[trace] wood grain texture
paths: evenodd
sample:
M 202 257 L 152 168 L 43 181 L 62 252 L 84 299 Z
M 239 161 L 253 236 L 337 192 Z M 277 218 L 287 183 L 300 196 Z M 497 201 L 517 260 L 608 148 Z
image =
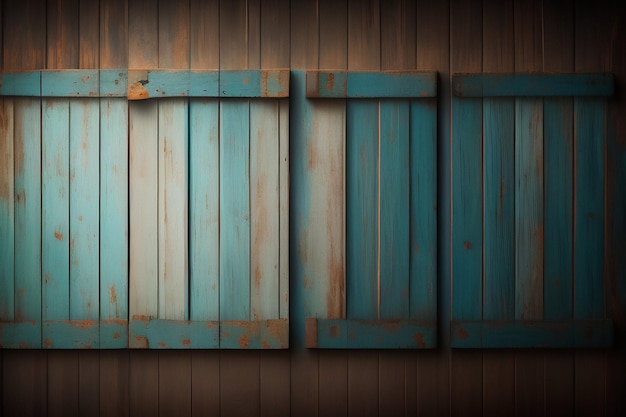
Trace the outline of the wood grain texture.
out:
M 159 278 L 158 287 L 159 318 L 179 320 L 188 319 L 189 312 L 188 305 L 188 177 L 188 102 L 175 99 L 162 99 L 158 104 L 158 225 L 158 268 Z
M 515 401 L 516 415 L 523 416 L 536 416 L 544 413 L 545 401 L 544 355 L 540 352 L 522 352 L 515 355 Z
M 156 68 L 158 64 L 158 7 L 154 7 L 153 1 L 149 0 L 128 0 L 128 64 L 130 69 Z
M 289 111 L 289 103 L 286 99 L 279 102 L 279 216 L 280 221 L 279 230 L 279 318 L 289 318 L 290 270 L 290 260 L 289 256 L 290 246 L 290 240 L 289 236 L 290 230 L 290 206 L 289 202 L 290 194 L 290 158 Z
M 77 351 L 53 351 L 49 353 L 47 363 L 47 415 L 54 416 L 79 416 L 79 363 Z
M 289 0 L 262 0 L 260 3 L 260 38 L 259 42 L 260 54 L 260 68 L 284 68 L 289 67 L 289 18 L 290 4 Z
M 486 417 L 492 416 L 515 415 L 515 361 L 509 352 L 497 351 L 483 352 L 483 386 L 482 390 L 483 398 L 483 416 Z
M 159 417 L 172 416 L 179 416 L 183 415 L 187 416 L 191 414 L 192 404 L 191 375 L 192 371 L 191 366 L 191 352 L 177 351 L 164 351 L 159 353 L 159 386 L 158 390 L 159 412 Z
M 311 1 L 307 2 L 296 1 L 292 1 L 290 5 L 290 67 L 294 70 L 312 69 L 319 67 L 319 17 L 317 3 Z
M 220 53 L 219 69 L 245 69 L 249 68 L 248 61 L 248 33 L 247 29 L 248 23 L 247 0 L 226 1 L 222 0 L 219 7 L 220 19 L 220 45 L 219 49 Z
M 159 415 L 159 403 L 158 399 L 159 391 L 159 356 L 160 352 L 152 351 L 130 351 L 129 358 L 129 369 L 128 386 L 129 402 L 129 415 L 150 415 L 155 416 Z
M 481 415 L 483 411 L 483 391 L 482 352 L 470 352 L 452 351 L 450 359 L 450 370 L 451 374 L 450 387 L 450 397 L 451 401 L 450 410 L 451 415 L 460 416 L 474 416 Z
M 77 5 L 78 13 L 78 46 L 79 68 L 99 68 L 100 64 L 99 60 L 100 56 L 99 50 L 100 42 L 99 35 L 100 37 L 100 3 L 87 0 L 79 0 Z
M 195 69 L 219 69 L 219 21 L 219 0 L 190 0 L 190 25 L 189 32 L 190 54 L 190 68 Z
M 129 416 L 129 373 L 130 367 L 128 350 L 123 352 L 109 350 L 99 351 L 99 357 L 100 369 L 99 373 L 100 403 L 100 408 L 99 412 L 101 417 L 125 416 Z
M 218 351 L 191 351 L 191 416 L 219 415 L 219 407 L 220 403 L 219 392 L 219 375 L 220 363 Z
M 14 112 L 13 99 L 4 98 L 0 100 L 0 235 L 2 239 L 0 243 L 0 321 L 13 321 L 15 306 L 15 227 L 15 174 L 14 163 L 15 159 L 14 140 Z
M 379 358 L 377 352 L 366 352 L 352 351 L 348 358 L 348 416 L 377 416 L 379 412 Z
M 259 356 L 259 352 L 236 352 L 222 351 L 220 354 L 220 415 L 225 416 L 258 415 L 260 410 L 259 383 L 260 379 Z
M 347 68 L 348 53 L 347 54 L 348 44 L 348 0 L 337 1 L 322 0 L 317 3 L 319 19 L 319 52 L 318 63 L 320 69 L 343 69 Z
M 3 355 L 2 379 L 3 383 L 3 413 L 8 416 L 14 415 L 27 416 L 40 416 L 47 414 L 48 402 L 48 391 L 47 370 L 48 352 L 33 350 L 23 351 L 4 350 Z
M 546 352 L 544 357 L 545 359 L 545 366 L 544 370 L 545 374 L 545 416 L 569 416 L 574 415 L 575 411 L 574 406 L 574 377 L 575 373 L 574 362 L 574 353 L 571 351 L 560 351 L 556 352 Z
M 4 69 L 16 69 L 25 70 L 46 68 L 46 14 L 39 11 L 46 8 L 46 0 L 29 0 L 21 2 L 7 2 L 3 5 L 4 9 L 3 34 L 3 59 Z
M 46 67 L 50 69 L 78 68 L 79 60 L 79 15 L 78 0 L 48 0 L 47 10 L 47 19 L 46 23 L 47 33 Z
M 348 411 L 348 369 L 347 365 L 348 359 L 348 352 L 322 351 L 319 354 L 319 399 L 318 401 L 319 407 L 318 411 L 319 415 L 332 416 L 346 416 Z
M 100 351 L 83 350 L 77 352 L 78 358 L 78 405 L 79 415 L 100 415 L 100 391 L 99 382 L 100 384 L 99 374 L 100 368 L 99 359 Z
M 159 68 L 178 69 L 186 69 L 190 67 L 190 36 L 189 32 L 190 24 L 190 5 L 189 0 L 160 0 L 158 6 L 158 60 Z
M 379 352 L 379 402 L 378 407 L 379 411 L 379 415 L 407 415 L 408 407 L 407 374 L 415 372 L 406 365 L 406 356 L 398 355 L 398 352 Z
M 102 0 L 100 3 L 99 63 L 101 68 L 124 68 L 128 67 L 129 59 L 129 36 L 128 32 L 129 14 L 129 9 L 128 0 Z
M 260 416 L 288 416 L 290 413 L 290 356 L 288 352 L 278 351 L 264 351 L 259 353 L 260 357 L 260 390 L 259 394 L 260 400 Z
M 381 70 L 387 70 L 411 69 L 416 67 L 416 54 L 417 50 L 416 45 L 416 0 L 393 0 L 393 1 L 382 4 L 380 8 L 380 24 L 381 30 L 380 34 L 381 52 Z

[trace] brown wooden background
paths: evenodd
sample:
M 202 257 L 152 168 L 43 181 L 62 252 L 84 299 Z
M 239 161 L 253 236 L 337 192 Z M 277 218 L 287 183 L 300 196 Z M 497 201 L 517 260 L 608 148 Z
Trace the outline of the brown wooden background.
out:
M 618 97 L 611 100 L 609 112 L 618 140 L 608 146 L 606 265 L 609 288 L 626 277 L 625 231 L 618 229 L 626 213 L 614 209 L 616 172 L 626 159 L 626 103 L 621 88 L 626 79 L 626 18 L 623 2 L 532 0 L 371 0 L 221 0 L 1 0 L 0 65 L 3 69 L 82 68 L 156 68 L 226 69 L 261 68 L 378 70 L 395 69 L 432 69 L 440 72 L 439 122 L 440 184 L 440 325 L 443 347 L 432 352 L 344 351 L 163 351 L 0 351 L 0 411 L 3 415 L 94 416 L 152 415 L 297 416 L 437 415 L 626 416 L 626 351 L 617 349 L 582 351 L 453 351 L 445 347 L 449 313 L 450 277 L 449 236 L 450 198 L 450 73 L 486 71 L 611 71 L 617 74 Z M 626 308 L 609 289 L 606 302 L 623 335 Z

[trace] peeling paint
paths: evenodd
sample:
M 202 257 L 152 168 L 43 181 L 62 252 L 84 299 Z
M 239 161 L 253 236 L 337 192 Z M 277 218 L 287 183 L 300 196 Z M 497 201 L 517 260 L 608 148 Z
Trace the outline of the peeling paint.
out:
M 63 240 L 63 234 L 60 233 L 55 231 L 54 233 L 54 237 L 58 240 Z
M 148 91 L 141 82 L 138 81 L 129 86 L 128 91 L 128 100 L 139 100 L 148 99 L 149 95 Z

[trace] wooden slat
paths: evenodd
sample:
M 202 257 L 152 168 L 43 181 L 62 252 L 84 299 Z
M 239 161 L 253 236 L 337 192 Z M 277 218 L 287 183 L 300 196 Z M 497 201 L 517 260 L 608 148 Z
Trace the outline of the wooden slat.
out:
M 203 350 L 201 351 L 191 351 L 191 365 L 192 369 L 191 378 L 191 415 L 195 417 L 199 416 L 214 415 L 219 415 L 219 366 L 220 362 L 219 359 L 220 351 L 211 351 Z
M 355 351 L 350 353 L 348 360 L 348 416 L 378 416 L 379 412 L 379 365 L 378 354 L 374 352 Z
M 99 376 L 100 398 L 100 408 L 99 412 L 101 417 L 113 417 L 117 416 L 124 417 L 129 415 L 129 366 L 130 368 L 128 351 L 121 351 L 103 350 L 98 352 L 100 367 Z
M 289 103 L 285 100 L 279 101 L 279 215 L 279 318 L 290 318 L 289 309 L 290 285 L 289 286 L 290 268 L 290 261 L 289 257 L 290 245 L 289 232 L 290 234 L 290 223 L 289 219 L 290 215 L 290 152 L 289 145 L 290 141 L 289 128 Z
M 515 415 L 515 361 L 513 356 L 510 352 L 493 350 L 495 351 L 483 351 L 483 416 L 487 417 L 494 416 L 500 416 L 504 414 L 511 415 Z
M 279 196 L 279 124 L 278 103 L 252 101 L 250 105 L 250 178 L 251 232 L 250 284 L 251 292 L 250 299 L 251 317 L 256 320 L 279 317 L 279 240 L 280 211 L 278 210 Z
M 46 67 L 51 69 L 78 68 L 79 60 L 79 0 L 50 0 L 48 5 L 45 9 L 47 14 L 46 26 L 47 36 Z
M 287 416 L 290 412 L 290 353 L 281 351 L 262 351 L 260 354 L 260 380 L 259 384 L 260 412 L 260 416 L 275 416 L 282 415 Z
M 220 323 L 220 349 L 285 349 L 289 347 L 289 323 L 287 319 L 275 319 L 273 320 L 222 320 Z
M 319 45 L 319 51 L 314 51 L 316 54 L 316 65 L 309 65 L 305 68 L 310 69 L 318 67 L 321 69 L 343 69 L 347 68 L 348 53 L 347 52 L 348 37 L 347 33 L 348 29 L 348 0 L 322 0 L 317 2 L 317 12 L 319 20 L 319 33 L 318 37 Z
M 219 323 L 210 321 L 167 320 L 162 318 L 151 320 L 145 316 L 134 316 L 129 325 L 129 337 L 130 347 L 134 348 L 153 349 L 193 349 L 197 348 L 214 349 L 219 346 Z
M 265 0 L 261 1 L 260 22 L 260 68 L 283 68 L 289 66 L 289 24 L 290 0 Z
M 128 71 L 124 69 L 114 69 L 110 70 L 100 70 L 99 76 L 100 80 L 99 93 L 100 97 L 124 97 L 127 95 Z
M 374 319 L 379 317 L 378 278 L 378 165 L 379 156 L 378 135 L 379 112 L 378 104 L 374 101 L 350 101 L 347 107 L 346 168 L 346 258 L 347 318 Z
M 574 415 L 574 378 L 575 374 L 574 361 L 574 355 L 572 351 L 554 351 L 556 352 L 545 353 L 545 416 L 569 416 Z
M 386 2 L 380 10 L 381 40 L 381 70 L 401 70 L 415 68 L 416 60 L 416 4 L 416 0 L 396 0 Z
M 397 352 L 381 352 L 379 355 L 379 415 L 407 415 L 407 398 L 406 373 L 412 371 L 407 368 L 405 363 L 404 358 L 398 358 Z
M 99 36 L 100 36 L 100 3 L 87 0 L 79 0 L 78 5 L 78 19 L 79 41 L 78 49 L 79 61 L 79 68 L 99 68 L 100 64 L 99 60 L 100 56 L 99 50 L 100 42 Z
M 465 97 L 504 97 L 509 96 L 528 97 L 539 96 L 543 97 L 562 96 L 613 96 L 615 88 L 614 74 L 606 73 L 580 74 L 556 74 L 518 73 L 516 74 L 458 74 L 453 76 L 452 87 L 455 95 Z
M 3 43 L 4 69 L 28 70 L 45 68 L 46 46 L 46 13 L 40 12 L 45 9 L 45 0 L 26 0 L 18 2 L 8 2 L 3 3 L 4 11 L 3 31 L 4 36 Z M 23 30 L 26 26 L 30 30 Z
M 65 70 L 63 71 L 42 71 L 41 76 L 41 95 L 51 97 L 67 97 L 90 96 L 99 96 L 99 74 L 98 70 Z
M 32 96 L 37 97 L 41 95 L 41 71 L 26 71 L 24 72 L 10 72 L 0 73 L 0 94 L 4 96 Z
M 154 0 L 128 0 L 128 63 L 129 69 L 156 68 L 158 65 L 158 7 L 155 7 Z
M 127 329 L 114 321 L 108 323 L 107 320 L 127 320 L 129 311 L 128 300 L 128 271 L 129 266 L 128 255 L 129 242 L 128 237 L 129 226 L 128 220 L 129 199 L 128 195 L 129 179 L 128 160 L 128 103 L 122 99 L 102 99 L 100 105 L 100 251 L 101 256 L 100 267 L 100 347 L 105 348 L 124 347 L 128 345 Z
M 190 0 L 190 68 L 195 69 L 212 69 L 214 70 L 219 68 L 219 0 Z
M 543 229 L 544 225 L 543 160 L 543 104 L 541 99 L 516 99 L 515 112 L 515 176 L 516 180 L 515 195 L 516 270 L 515 279 L 515 319 L 541 319 L 543 315 Z
M 409 285 L 410 293 L 409 308 L 410 312 L 409 316 L 414 319 L 435 320 L 437 308 L 437 215 L 439 211 L 437 200 L 437 110 L 433 101 L 413 100 L 410 104 L 410 208 L 410 241 L 409 245 L 410 259 L 410 278 Z
M 247 101 L 221 101 L 220 106 L 220 280 L 220 320 L 250 320 L 250 199 L 249 154 L 250 150 L 249 131 L 249 105 Z
M 219 90 L 220 97 L 272 97 L 276 98 L 289 96 L 289 70 L 227 70 L 225 71 L 220 71 Z
M 189 228 L 190 232 L 189 253 L 190 320 L 219 320 L 219 238 L 219 187 L 219 103 L 214 100 L 192 100 L 189 105 L 190 119 L 189 158 Z
M 177 351 L 163 351 L 159 353 L 159 386 L 158 391 L 159 413 L 160 417 L 170 416 L 174 417 L 183 415 L 188 417 L 191 413 L 192 406 L 191 385 L 192 381 L 191 352 Z
M 219 39 L 220 43 L 219 47 L 220 61 L 219 59 L 220 70 L 225 69 L 248 69 L 248 31 L 246 30 L 248 25 L 247 4 L 247 0 L 225 1 L 221 0 L 219 5 L 220 23 L 219 25 L 220 33 Z
M 128 32 L 129 26 L 129 9 L 128 0 L 108 0 L 100 2 L 100 23 L 99 27 L 100 31 L 99 38 L 100 42 L 99 53 L 100 68 L 123 68 L 128 67 L 129 59 L 129 36 Z
M 591 100 L 575 99 L 574 103 L 575 125 L 575 157 L 574 228 L 574 318 L 579 319 L 598 319 L 604 317 L 604 200 L 604 172 L 605 148 L 604 141 L 605 125 L 605 102 L 600 99 Z
M 291 46 L 290 51 L 290 67 L 294 70 L 304 70 L 318 67 L 319 61 L 319 48 L 320 42 L 318 3 L 310 2 L 293 2 L 290 5 L 290 42 Z
M 159 360 L 158 356 L 160 352 L 150 351 L 145 352 L 130 352 L 129 357 L 129 372 L 128 383 L 129 387 L 128 391 L 129 397 L 129 415 L 146 415 L 157 416 L 159 411 L 158 393 L 159 387 Z
M 612 345 L 614 336 L 613 323 L 609 320 L 546 321 L 542 320 L 515 320 L 513 321 L 453 321 L 451 327 L 451 346 L 457 348 L 536 348 L 541 347 L 570 348 L 608 347 Z
M 247 57 L 246 68 L 251 69 L 256 69 L 260 68 L 261 62 L 261 19 L 262 15 L 261 8 L 261 0 L 247 0 L 245 6 L 245 11 L 247 22 L 245 30 L 245 34 L 247 38 L 246 46 L 247 52 Z M 269 11 L 266 10 L 264 14 L 269 14 Z
M 69 209 L 70 213 L 69 226 L 70 251 L 69 316 L 70 320 L 98 320 L 100 311 L 99 299 L 99 195 L 100 171 L 98 162 L 100 158 L 99 127 L 99 101 L 95 99 L 79 100 L 70 100 L 69 161 Z
M 311 348 L 334 349 L 416 349 L 431 348 L 436 346 L 436 335 L 435 322 L 430 322 L 418 320 L 371 320 L 351 319 L 347 320 L 341 319 L 307 319 L 307 347 Z
M 78 394 L 79 382 L 79 371 L 78 352 L 72 351 L 55 351 L 48 354 L 47 363 L 47 415 L 52 416 L 79 416 L 79 398 Z
M 307 97 L 316 98 L 367 98 L 420 97 L 433 97 L 437 95 L 437 80 L 435 72 L 411 71 L 365 72 L 323 71 L 307 71 Z
M 0 243 L 0 321 L 11 321 L 15 319 L 14 313 L 15 305 L 15 225 L 15 177 L 14 162 L 15 158 L 14 141 L 14 112 L 13 99 L 2 98 L 0 102 L 0 234 L 1 238 Z M 0 341 L 3 346 L 5 341 Z
M 515 403 L 516 415 L 523 416 L 533 416 L 542 415 L 545 411 L 545 388 L 544 365 L 544 358 L 542 352 L 531 352 L 523 351 L 515 354 Z
M 319 383 L 319 398 L 318 403 L 319 411 L 319 415 L 330 416 L 346 416 L 348 408 L 348 368 L 347 370 L 348 353 L 340 351 L 321 351 L 319 354 Z
M 167 99 L 159 102 L 158 115 L 158 135 L 159 139 L 158 162 L 158 285 L 158 318 L 178 320 L 188 319 L 188 194 L 188 105 L 186 101 Z
M 36 416 L 46 415 L 47 411 L 47 364 L 48 352 L 34 350 L 20 351 L 3 350 L 3 380 L 12 382 L 3 384 L 4 407 L 3 411 L 5 415 Z
M 572 251 L 573 233 L 573 165 L 574 161 L 573 116 L 573 103 L 571 99 L 545 99 L 544 104 L 544 144 L 545 160 L 550 162 L 545 164 L 545 244 L 544 267 L 544 319 L 551 320 L 573 318 L 573 269 Z
M 409 204 L 410 200 L 409 153 L 409 103 L 405 101 L 381 101 L 379 105 L 379 145 L 380 149 L 379 176 L 379 232 L 380 236 L 379 283 L 379 315 L 381 319 L 401 319 L 409 316 L 409 283 L 410 227 Z
M 190 66 L 190 5 L 189 0 L 159 0 L 158 5 L 152 6 L 158 9 L 158 62 L 159 68 L 176 69 L 188 69 Z
M 136 315 L 145 315 L 157 317 L 158 311 L 158 231 L 157 224 L 158 190 L 157 186 L 158 176 L 157 165 L 158 155 L 157 112 L 157 103 L 153 102 L 129 103 L 129 196 L 130 248 L 129 257 L 130 261 L 129 272 L 129 317 Z M 131 346 L 134 341 L 130 340 Z
M 100 351 L 83 350 L 78 352 L 78 369 L 79 373 L 78 380 L 78 403 L 79 415 L 99 415 L 100 406 L 99 373 L 100 372 L 99 359 Z
M 238 352 L 228 352 L 224 351 L 220 353 L 220 415 L 227 416 L 254 415 L 259 415 L 260 404 L 259 391 L 259 372 L 260 374 L 258 353 Z
M 43 102 L 42 127 L 42 249 L 43 320 L 66 320 L 70 318 L 69 269 L 69 166 L 69 126 L 70 110 L 68 100 L 51 100 Z M 44 333 L 44 340 L 52 336 Z

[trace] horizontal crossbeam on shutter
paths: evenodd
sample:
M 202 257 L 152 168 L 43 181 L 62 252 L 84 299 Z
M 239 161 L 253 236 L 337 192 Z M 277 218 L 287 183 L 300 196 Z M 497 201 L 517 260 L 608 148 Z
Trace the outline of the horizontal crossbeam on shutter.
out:
M 565 73 L 561 74 L 551 73 L 522 73 L 482 74 L 454 74 L 452 78 L 452 88 L 454 95 L 461 97 L 506 97 L 510 96 L 525 97 L 572 96 L 613 96 L 615 89 L 614 75 L 610 73 Z
M 306 97 L 311 98 L 404 98 L 437 97 L 437 72 L 411 71 L 364 72 L 327 71 L 306 71 Z

